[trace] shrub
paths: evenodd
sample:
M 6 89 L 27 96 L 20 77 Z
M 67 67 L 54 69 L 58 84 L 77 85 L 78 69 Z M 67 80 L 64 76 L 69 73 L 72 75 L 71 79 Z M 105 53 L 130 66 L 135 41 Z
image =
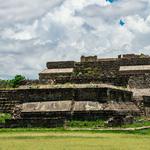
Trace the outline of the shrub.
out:
M 21 75 L 17 75 L 13 78 L 15 79 L 10 80 L 10 84 L 11 84 L 13 88 L 15 88 L 21 85 L 21 84 L 25 79 L 25 77 Z
M 0 123 L 5 123 L 6 118 L 7 119 L 11 119 L 11 114 L 5 113 L 0 113 Z
M 21 86 L 19 85 L 23 85 L 21 84 L 26 80 L 24 76 L 20 75 L 16 75 L 13 79 L 9 80 L 0 80 L 0 88 L 15 88 Z

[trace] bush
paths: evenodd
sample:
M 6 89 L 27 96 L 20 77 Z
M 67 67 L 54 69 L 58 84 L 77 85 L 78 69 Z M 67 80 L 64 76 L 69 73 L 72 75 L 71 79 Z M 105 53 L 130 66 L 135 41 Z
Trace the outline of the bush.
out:
M 0 113 L 0 123 L 5 123 L 6 118 L 7 119 L 11 119 L 11 114 L 5 113 Z
M 11 87 L 10 82 L 9 80 L 0 80 L 0 88 L 10 88 Z
M 21 75 L 16 75 L 14 79 L 10 80 L 10 84 L 11 84 L 13 88 L 19 87 L 25 79 L 25 77 Z
M 73 121 L 68 121 L 67 124 L 68 127 L 72 127 L 83 128 L 92 128 L 105 127 L 105 120 L 101 120 L 89 121 L 83 121 L 71 120 Z
M 24 76 L 20 75 L 16 75 L 13 79 L 9 80 L 0 80 L 0 88 L 15 88 L 20 86 L 21 84 L 22 86 L 23 81 L 25 81 L 26 80 Z

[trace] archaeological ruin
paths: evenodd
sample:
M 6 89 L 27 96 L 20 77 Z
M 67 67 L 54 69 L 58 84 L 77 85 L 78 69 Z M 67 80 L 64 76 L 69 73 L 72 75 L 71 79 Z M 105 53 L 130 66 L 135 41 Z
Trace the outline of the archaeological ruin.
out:
M 4 127 L 59 127 L 63 126 L 67 120 L 91 120 L 104 119 L 106 120 L 112 117 L 119 117 L 124 119 L 129 116 L 142 116 L 140 115 L 150 116 L 150 56 L 144 55 L 127 54 L 125 55 L 119 55 L 118 58 L 99 58 L 96 56 L 87 56 L 89 57 L 81 56 L 80 62 L 70 61 L 47 62 L 46 69 L 39 73 L 39 81 L 36 83 L 31 81 L 30 84 L 26 84 L 16 89 L 0 89 L 0 112 L 11 113 L 13 117 L 11 120 L 7 120 Z

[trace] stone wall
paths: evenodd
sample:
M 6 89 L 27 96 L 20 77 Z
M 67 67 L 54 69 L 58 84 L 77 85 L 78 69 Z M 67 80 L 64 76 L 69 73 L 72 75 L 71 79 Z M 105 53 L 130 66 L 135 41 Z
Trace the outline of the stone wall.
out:
M 26 80 L 21 84 L 26 85 L 36 85 L 40 83 L 41 82 L 37 79 L 35 80 Z
M 75 83 L 89 83 L 90 81 L 96 83 L 110 83 L 114 85 L 127 86 L 128 80 L 134 73 L 131 76 L 130 71 L 125 73 L 126 74 L 122 74 L 119 72 L 120 66 L 127 66 L 146 65 L 150 65 L 150 57 L 145 57 L 142 55 L 135 55 L 131 54 L 133 55 L 126 55 L 122 57 L 117 58 L 103 59 L 97 59 L 97 56 L 91 56 L 87 57 L 83 56 L 81 58 L 81 62 L 66 61 L 64 62 L 48 62 L 47 64 L 47 68 L 74 68 L 74 69 L 73 73 L 67 74 L 51 74 L 43 75 L 39 74 L 39 78 L 41 82 L 42 83 L 46 84 L 51 83 L 64 83 L 68 82 Z M 140 72 L 136 72 L 136 74 L 141 75 L 145 75 L 145 71 L 138 71 Z
M 65 73 L 57 74 L 59 73 L 55 74 L 54 73 L 52 74 L 39 74 L 39 80 L 41 84 L 50 84 L 61 83 L 65 83 L 70 82 L 71 84 L 70 79 L 71 81 L 71 73 Z M 61 82 L 58 82 L 59 81 Z
M 4 112 L 8 113 L 12 112 L 12 111 L 16 104 L 20 104 L 21 103 L 21 99 L 18 98 L 17 91 L 15 90 L 0 90 L 0 112 Z
M 150 96 L 143 96 L 144 103 L 145 111 L 146 116 L 150 116 Z
M 6 123 L 4 124 L 0 124 L 0 129 L 1 127 L 4 128 L 15 128 L 19 127 L 26 128 L 38 127 L 42 128 L 40 127 L 47 128 L 52 128 L 63 127 L 65 123 L 65 119 L 61 118 L 45 118 L 41 117 L 43 118 L 24 118 L 18 119 L 6 120 Z
M 60 88 L 36 89 L 28 89 L 6 90 L 0 90 L 0 100 L 7 100 L 9 107 L 5 105 L 2 109 L 2 104 L 0 102 L 1 112 L 10 112 L 13 116 L 13 120 L 7 120 L 5 125 L 2 127 L 61 127 L 65 124 L 65 120 L 88 120 L 107 119 L 113 116 L 120 116 L 124 117 L 127 115 L 139 115 L 140 112 L 136 105 L 132 101 L 132 92 L 113 88 L 103 87 L 91 87 L 86 88 L 82 87 L 74 87 L 64 88 L 58 87 Z M 15 104 L 11 105 L 12 102 L 15 102 Z
M 129 58 L 119 59 L 119 65 L 122 66 L 129 66 L 132 65 L 130 66 L 139 65 L 150 65 L 150 57 L 146 58 Z
M 66 100 L 85 101 L 98 101 L 102 103 L 108 101 L 115 101 L 119 102 L 120 101 L 127 102 L 132 100 L 132 92 L 114 89 L 108 88 L 51 88 L 49 89 L 28 89 L 8 90 L 0 90 L 0 104 L 1 112 L 7 112 L 12 110 L 15 104 L 29 102 L 36 102 L 57 101 Z M 7 106 L 8 104 L 8 108 Z
M 82 78 L 87 77 L 85 78 L 92 77 L 96 79 L 99 78 L 103 79 L 101 78 L 113 78 L 117 77 L 119 69 L 118 63 L 115 61 L 108 61 L 104 62 L 88 62 L 80 63 L 76 63 L 74 70 L 74 72 L 75 76 L 84 77 Z
M 42 118 L 40 117 L 46 118 L 44 117 L 49 118 L 47 117 L 54 118 L 59 117 L 68 119 L 87 120 L 93 120 L 102 118 L 106 118 L 105 119 L 113 116 L 122 115 L 132 114 L 133 115 L 138 115 L 140 111 L 139 110 L 137 106 L 132 102 L 111 102 L 103 103 L 92 101 L 75 101 L 71 100 L 73 101 L 59 101 L 41 102 L 23 103 L 21 108 L 21 114 L 20 116 L 25 119 L 28 118 L 32 117 L 33 118 Z
M 59 76 L 52 78 L 48 78 L 48 76 L 46 76 L 42 78 L 41 79 L 41 83 L 44 84 L 56 84 L 54 83 L 61 84 L 69 83 L 78 84 L 83 84 L 94 83 L 98 84 L 103 83 L 119 86 L 124 86 L 125 88 L 128 83 L 128 78 L 130 77 L 120 77 L 122 76 L 114 77 L 104 77 L 106 76 L 100 77 L 85 76 L 81 76 L 81 75 L 79 76 L 69 76 L 71 77 L 67 76 Z
M 97 57 L 98 56 L 86 56 L 88 57 L 84 56 L 81 56 L 81 60 L 79 61 L 84 62 L 96 62 L 98 60 Z
M 141 75 L 131 76 L 129 79 L 128 84 L 130 88 L 135 88 L 139 89 L 150 88 L 150 74 L 144 74 L 146 75 Z
M 73 61 L 59 61 L 57 62 L 47 62 L 47 65 L 46 65 L 48 69 L 62 68 L 74 68 L 75 62 Z

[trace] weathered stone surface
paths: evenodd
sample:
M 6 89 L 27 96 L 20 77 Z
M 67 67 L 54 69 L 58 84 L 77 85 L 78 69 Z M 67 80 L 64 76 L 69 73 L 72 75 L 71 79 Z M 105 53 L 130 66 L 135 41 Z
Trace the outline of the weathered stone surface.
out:
M 134 117 L 131 115 L 126 116 L 124 115 L 117 115 L 119 116 L 115 116 L 110 118 L 106 121 L 106 125 L 110 127 L 123 126 L 121 125 L 132 124 L 134 121 Z
M 150 88 L 150 73 L 147 73 L 147 74 L 135 76 L 131 76 L 129 79 L 128 84 L 130 88 L 142 89 L 146 88 Z
M 75 62 L 73 61 L 59 61 L 55 62 L 47 62 L 47 65 L 46 65 L 48 69 L 53 69 L 58 68 L 56 69 L 61 68 L 74 68 Z
M 21 104 L 20 108 L 21 108 L 20 114 L 23 118 L 27 118 L 32 117 L 30 118 L 38 117 L 42 117 L 42 116 L 54 118 L 55 117 L 60 117 L 64 118 L 69 119 L 73 118 L 81 120 L 93 120 L 103 118 L 108 118 L 112 116 L 118 116 L 116 115 L 122 116 L 126 116 L 127 114 L 134 115 L 139 115 L 140 113 L 140 111 L 134 103 L 130 102 L 123 102 L 118 104 L 117 102 L 113 102 L 104 103 L 88 101 L 75 101 L 71 100 L 73 101 L 57 101 L 43 102 L 39 102 L 25 103 Z
M 28 87 L 24 89 L 10 90 L 0 90 L 0 112 L 10 112 L 14 114 L 14 119 L 16 119 L 21 127 L 24 121 L 26 126 L 30 126 L 35 125 L 40 122 L 40 118 L 44 124 L 50 119 L 58 118 L 69 119 L 94 120 L 98 119 L 102 117 L 107 118 L 111 118 L 107 123 L 113 126 L 114 125 L 119 125 L 132 122 L 132 116 L 137 115 L 144 111 L 146 115 L 150 115 L 149 106 L 149 98 L 142 97 L 144 94 L 139 95 L 137 88 L 150 88 L 150 56 L 129 54 L 127 55 L 119 56 L 118 58 L 98 59 L 97 56 L 89 57 L 82 57 L 80 62 L 69 61 L 49 62 L 47 64 L 47 69 L 39 74 L 40 79 L 40 83 L 48 84 L 65 83 L 78 83 L 81 85 L 73 86 L 64 87 L 66 86 L 54 87 L 40 88 L 40 86 L 32 89 L 32 86 Z M 134 98 L 132 92 L 124 89 L 121 89 L 110 86 L 100 86 L 95 84 L 94 87 L 92 83 L 108 83 L 114 85 L 127 86 L 131 88 L 136 88 L 136 92 L 134 92 Z M 86 87 L 83 83 L 89 83 Z
M 117 58 L 112 58 L 98 59 L 97 56 L 90 56 L 86 57 L 82 56 L 80 62 L 69 62 L 71 61 L 65 62 L 51 62 L 47 63 L 47 68 L 50 69 L 58 69 L 69 68 L 73 68 L 73 72 L 69 74 L 51 74 L 53 73 L 45 74 L 39 74 L 39 78 L 41 82 L 46 84 L 51 83 L 65 83 L 69 82 L 74 83 L 87 83 L 91 81 L 91 82 L 98 83 L 108 83 L 116 85 L 126 86 L 128 85 L 128 81 L 131 76 L 138 75 L 142 75 L 145 77 L 145 73 L 150 73 L 150 56 L 144 55 L 139 55 L 129 54 L 127 55 L 120 56 Z M 132 82 L 130 82 L 130 86 L 132 86 Z M 150 88 L 150 85 L 146 84 L 149 86 Z
M 146 116 L 150 116 L 150 96 L 143 96 L 143 101 L 145 110 L 145 114 Z
M 113 127 L 120 126 L 124 124 L 123 120 L 123 116 L 117 116 L 109 118 L 107 122 L 106 123 L 107 126 L 109 127 Z
M 71 107 L 72 101 L 52 101 L 50 102 L 36 102 L 24 103 L 22 104 L 22 108 L 21 112 L 57 112 L 70 111 L 71 109 Z
M 3 128 L 16 128 L 20 127 L 27 128 L 38 127 L 42 128 L 40 127 L 46 128 L 44 127 L 50 128 L 63 127 L 65 122 L 65 119 L 61 118 L 28 118 L 22 119 L 24 118 L 22 118 L 18 119 L 6 120 L 6 123 L 1 126 L 0 127 Z
M 134 120 L 134 117 L 131 115 L 126 116 L 123 120 L 125 125 L 126 124 L 133 124 Z
M 98 111 L 103 109 L 102 106 L 103 104 L 98 103 L 100 102 L 85 101 L 78 101 L 76 102 L 75 102 L 74 106 L 73 111 Z

